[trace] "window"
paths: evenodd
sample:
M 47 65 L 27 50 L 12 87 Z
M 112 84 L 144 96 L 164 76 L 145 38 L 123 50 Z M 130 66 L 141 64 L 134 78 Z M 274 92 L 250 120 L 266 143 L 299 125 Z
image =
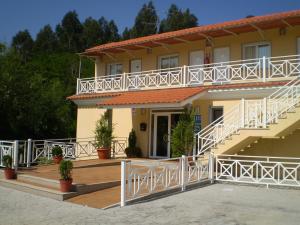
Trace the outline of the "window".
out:
M 123 73 L 123 65 L 121 64 L 115 63 L 113 64 L 109 64 L 107 65 L 107 69 L 108 75 L 114 75 Z
M 179 66 L 179 59 L 178 55 L 173 55 L 169 56 L 166 56 L 160 57 L 159 64 L 160 69 L 165 69 L 177 67 Z
M 204 64 L 204 51 L 198 50 L 200 51 L 196 51 L 190 52 L 190 56 L 189 63 L 191 66 L 196 65 L 200 65 Z
M 229 47 L 224 47 L 220 48 L 215 48 L 213 54 L 214 52 L 214 63 L 218 63 L 231 61 L 230 60 L 230 51 Z
M 211 123 L 217 120 L 221 117 L 223 116 L 223 107 L 212 107 L 211 110 Z
M 246 59 L 250 59 L 261 58 L 265 56 L 266 57 L 270 57 L 271 55 L 271 45 L 268 43 L 255 43 L 253 44 L 248 44 L 243 46 L 243 58 Z

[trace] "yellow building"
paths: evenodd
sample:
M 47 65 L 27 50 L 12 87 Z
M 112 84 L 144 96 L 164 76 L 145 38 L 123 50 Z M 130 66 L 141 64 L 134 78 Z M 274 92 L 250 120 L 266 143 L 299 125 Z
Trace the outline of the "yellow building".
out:
M 88 79 L 77 79 L 77 94 L 68 98 L 77 103 L 77 139 L 93 137 L 96 122 L 106 110 L 112 110 L 112 122 L 114 126 L 114 136 L 118 138 L 127 137 L 132 128 L 137 132 L 137 145 L 141 148 L 144 157 L 162 158 L 171 156 L 170 134 L 177 123 L 184 107 L 192 106 L 196 113 L 196 125 L 194 154 L 200 154 L 211 150 L 218 153 L 283 156 L 300 156 L 299 145 L 300 132 L 297 131 L 300 122 L 298 80 L 300 72 L 300 10 L 260 16 L 203 26 L 101 45 L 86 50 L 81 55 L 95 59 L 95 76 Z

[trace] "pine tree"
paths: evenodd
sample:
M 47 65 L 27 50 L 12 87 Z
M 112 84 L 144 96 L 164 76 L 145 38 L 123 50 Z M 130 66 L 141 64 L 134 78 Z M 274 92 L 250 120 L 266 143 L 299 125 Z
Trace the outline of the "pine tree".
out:
M 20 54 L 24 61 L 27 61 L 32 55 L 32 50 L 34 43 L 34 42 L 28 30 L 23 30 L 25 31 L 19 31 L 13 38 L 12 43 L 12 47 Z
M 37 35 L 36 40 L 34 46 L 34 52 L 39 53 L 51 53 L 57 51 L 58 45 L 58 41 L 56 35 L 53 31 L 50 25 L 46 25 L 41 29 Z
M 103 39 L 102 41 L 103 36 L 103 32 L 101 29 L 100 25 L 97 20 L 92 19 L 94 18 L 89 17 L 84 21 L 83 26 L 83 37 L 84 47 L 87 48 L 91 47 L 95 45 L 103 43 Z

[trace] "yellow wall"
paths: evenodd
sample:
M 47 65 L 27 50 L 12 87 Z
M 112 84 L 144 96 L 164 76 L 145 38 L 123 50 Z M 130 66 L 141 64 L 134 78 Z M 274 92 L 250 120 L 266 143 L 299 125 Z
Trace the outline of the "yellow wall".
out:
M 123 108 L 119 109 L 113 109 L 112 112 L 112 121 L 114 129 L 114 136 L 117 137 L 128 137 L 130 130 L 131 132 L 132 126 L 132 116 L 131 109 L 129 108 Z
M 94 107 L 78 106 L 77 113 L 77 132 L 76 137 L 79 138 L 87 138 L 94 137 L 94 133 L 96 124 L 96 121 L 103 115 L 106 110 L 107 109 L 100 109 L 95 106 Z
M 300 26 L 296 26 L 293 28 L 286 28 L 286 34 L 281 36 L 279 34 L 279 29 L 273 29 L 264 31 L 264 38 L 262 38 L 258 32 L 253 32 L 241 34 L 236 36 L 232 35 L 216 38 L 213 39 L 213 44 L 212 48 L 225 47 L 230 47 L 230 60 L 237 60 L 242 59 L 242 45 L 257 42 L 271 42 L 271 56 L 293 55 L 297 53 L 297 37 L 300 37 Z M 131 52 L 131 54 L 125 53 L 114 54 L 113 56 L 115 59 L 105 56 L 98 57 L 96 61 L 96 68 L 95 72 L 98 76 L 106 74 L 106 64 L 111 63 L 122 63 L 124 72 L 130 72 L 129 70 L 130 60 L 137 59 L 142 59 L 142 71 L 158 69 L 158 60 L 159 56 L 171 54 L 179 54 L 179 65 L 189 65 L 189 53 L 192 51 L 205 49 L 205 40 L 201 40 L 188 43 L 184 43 L 173 45 L 169 45 L 167 49 L 163 47 L 157 47 L 152 49 L 152 53 L 147 53 L 146 49 L 134 51 Z
M 270 156 L 287 157 L 300 157 L 300 130 L 296 130 L 292 135 L 286 136 L 283 140 L 282 138 L 278 139 L 274 139 L 264 138 L 259 139 L 257 143 L 252 143 L 250 148 L 245 148 L 243 152 L 239 152 L 239 154 L 244 155 Z

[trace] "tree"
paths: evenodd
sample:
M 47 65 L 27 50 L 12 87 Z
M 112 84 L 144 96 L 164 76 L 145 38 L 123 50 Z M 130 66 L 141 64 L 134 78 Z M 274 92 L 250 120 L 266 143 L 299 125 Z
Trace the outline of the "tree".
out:
M 64 16 L 62 21 L 61 24 L 57 25 L 56 30 L 56 32 L 58 36 L 61 47 L 64 50 L 72 52 L 79 52 L 83 50 L 84 48 L 82 42 L 82 34 L 83 28 L 81 22 L 79 21 L 77 13 L 74 11 L 70 11 Z
M 23 30 L 25 31 L 19 31 L 13 38 L 12 42 L 12 46 L 22 57 L 24 61 L 27 61 L 28 59 L 32 54 L 32 50 L 34 43 L 34 42 L 28 30 Z
M 197 17 L 193 14 L 190 13 L 189 9 L 186 9 L 183 13 L 181 9 L 180 9 L 174 4 L 172 4 L 169 9 L 168 12 L 167 18 L 162 20 L 160 25 L 159 32 L 160 33 L 178 30 L 186 28 L 194 27 L 198 25 L 198 21 Z
M 131 38 L 131 30 L 127 27 L 126 27 L 123 32 L 122 37 L 123 40 L 127 40 Z
M 34 46 L 34 51 L 38 53 L 51 53 L 56 51 L 58 46 L 58 43 L 56 35 L 53 31 L 50 25 L 46 25 L 41 29 L 37 35 L 36 40 Z
M 93 46 L 99 44 L 103 43 L 103 39 L 102 41 L 103 36 L 103 32 L 97 20 L 92 19 L 94 18 L 89 17 L 84 21 L 83 26 L 83 32 L 82 37 L 83 35 L 84 48 L 88 48 Z
M 135 22 L 131 32 L 133 38 L 134 37 L 140 37 L 155 34 L 157 33 L 157 26 L 159 19 L 152 1 L 151 0 L 148 4 L 144 4 L 141 9 L 138 13 L 135 19 Z

